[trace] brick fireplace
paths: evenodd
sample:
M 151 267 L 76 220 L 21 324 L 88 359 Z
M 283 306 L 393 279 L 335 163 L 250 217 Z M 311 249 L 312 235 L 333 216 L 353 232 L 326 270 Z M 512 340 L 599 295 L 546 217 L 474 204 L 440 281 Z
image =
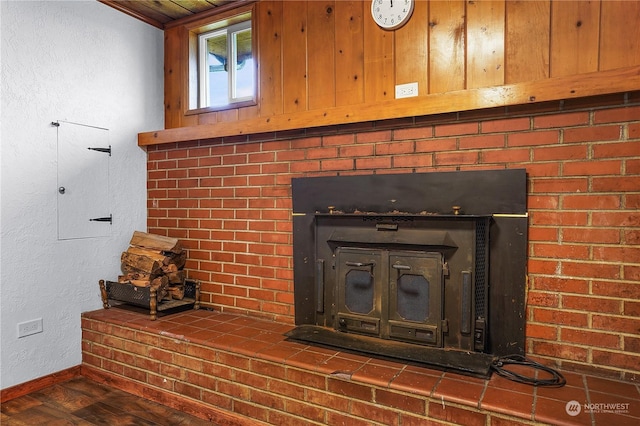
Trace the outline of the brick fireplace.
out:
M 632 92 L 577 100 L 366 123 L 152 146 L 148 151 L 148 231 L 183 239 L 189 250 L 188 277 L 202 281 L 203 305 L 223 312 L 244 314 L 294 324 L 291 179 L 299 177 L 404 173 L 511 168 L 525 168 L 528 177 L 527 202 L 529 214 L 528 285 L 526 316 L 526 354 L 560 367 L 635 381 L 640 363 L 640 319 L 640 246 L 640 93 Z

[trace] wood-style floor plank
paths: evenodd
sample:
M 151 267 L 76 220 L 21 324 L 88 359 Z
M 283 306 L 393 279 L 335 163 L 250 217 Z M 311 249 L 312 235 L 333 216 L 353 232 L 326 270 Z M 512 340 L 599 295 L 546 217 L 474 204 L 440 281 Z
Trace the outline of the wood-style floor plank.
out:
M 212 425 L 209 422 L 162 405 L 92 381 L 83 377 L 79 377 L 5 402 L 0 408 L 1 415 L 0 422 L 3 426 L 68 425 L 90 426 L 97 425 L 110 426 L 114 425 L 149 426 L 170 426 L 187 425 L 191 426 Z

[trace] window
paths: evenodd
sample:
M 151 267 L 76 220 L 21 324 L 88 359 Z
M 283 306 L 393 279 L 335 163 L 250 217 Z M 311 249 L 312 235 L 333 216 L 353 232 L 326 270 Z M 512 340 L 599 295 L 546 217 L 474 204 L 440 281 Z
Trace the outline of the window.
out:
M 255 83 L 254 63 L 252 52 L 252 31 L 250 20 L 221 29 L 199 35 L 199 94 L 200 108 L 217 107 L 253 99 Z
M 256 97 L 256 61 L 254 49 L 252 26 L 252 11 L 245 9 L 240 13 L 231 11 L 225 16 L 219 16 L 217 21 L 192 28 L 191 32 L 189 86 L 189 109 L 193 114 L 205 109 L 218 110 L 254 104 Z

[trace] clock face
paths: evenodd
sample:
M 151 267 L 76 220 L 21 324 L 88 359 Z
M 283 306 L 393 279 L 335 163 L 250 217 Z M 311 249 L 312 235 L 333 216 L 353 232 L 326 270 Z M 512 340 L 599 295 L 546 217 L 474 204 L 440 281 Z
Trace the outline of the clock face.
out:
M 414 0 L 372 0 L 371 7 L 372 16 L 377 25 L 384 29 L 389 30 L 397 29 L 406 23 L 410 19 L 414 6 Z

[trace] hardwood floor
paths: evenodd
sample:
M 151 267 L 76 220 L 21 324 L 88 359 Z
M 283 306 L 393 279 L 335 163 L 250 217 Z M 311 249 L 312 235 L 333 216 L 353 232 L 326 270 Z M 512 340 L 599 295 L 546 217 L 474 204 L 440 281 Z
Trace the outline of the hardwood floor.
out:
M 20 397 L 13 399 L 2 404 L 0 422 L 1 426 L 23 425 L 27 426 L 46 425 L 81 425 L 85 426 L 96 425 L 120 426 L 127 425 L 164 425 L 168 426 L 185 425 L 193 426 L 206 425 L 211 426 L 212 423 L 159 404 L 95 382 L 83 377 L 78 377 Z

